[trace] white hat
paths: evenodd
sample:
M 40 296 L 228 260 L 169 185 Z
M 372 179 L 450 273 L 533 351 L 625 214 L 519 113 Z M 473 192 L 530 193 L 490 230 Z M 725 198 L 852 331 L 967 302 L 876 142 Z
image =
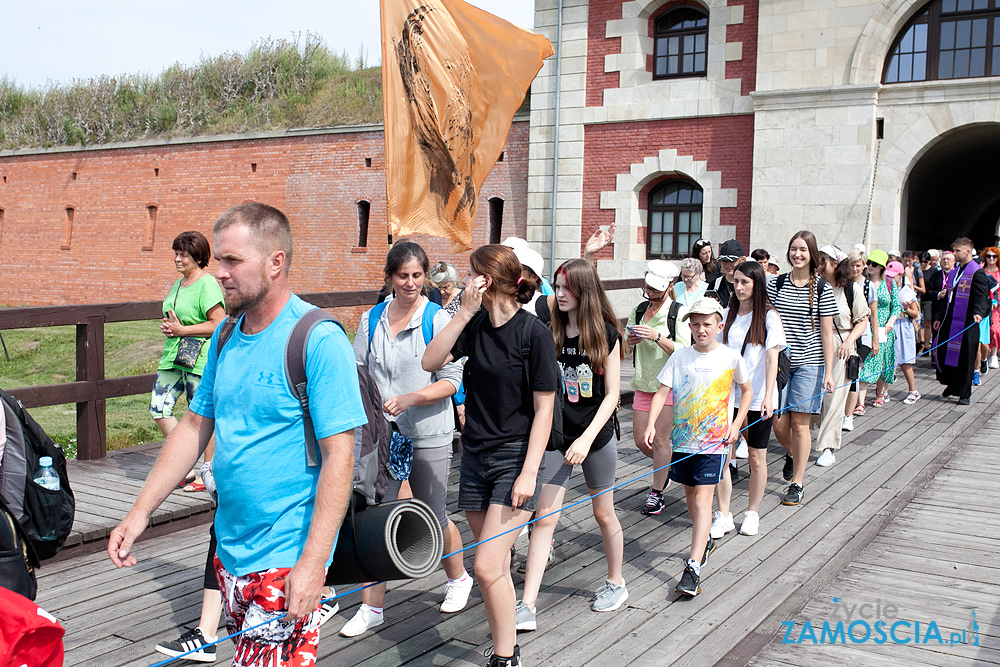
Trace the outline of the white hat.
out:
M 682 321 L 686 321 L 694 314 L 703 314 L 701 315 L 718 314 L 721 318 L 723 315 L 723 308 L 721 304 L 717 299 L 710 297 L 703 297 L 696 300 L 689 308 L 687 313 L 683 316 Z
M 500 244 L 513 249 L 520 247 L 529 247 L 528 243 L 525 239 L 518 237 L 508 237 Z
M 820 252 L 829 256 L 838 264 L 845 259 L 847 259 L 847 255 L 840 249 L 836 246 L 831 244 L 830 245 L 826 245 L 819 249 Z
M 540 253 L 525 245 L 523 246 L 516 246 L 511 248 L 521 264 L 529 268 L 540 278 L 544 276 L 544 261 Z
M 678 272 L 677 268 L 670 262 L 663 260 L 650 260 L 647 264 L 647 272 L 645 276 L 645 283 L 655 290 L 660 291 L 666 290 L 677 276 Z

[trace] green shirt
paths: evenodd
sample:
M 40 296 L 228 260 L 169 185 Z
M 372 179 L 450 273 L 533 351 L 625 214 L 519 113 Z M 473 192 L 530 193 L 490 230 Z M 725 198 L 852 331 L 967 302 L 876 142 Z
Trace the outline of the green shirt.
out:
M 188 326 L 208 321 L 208 313 L 213 307 L 224 303 L 222 290 L 217 280 L 210 274 L 206 274 L 189 286 L 181 287 L 182 278 L 176 281 L 163 302 L 162 310 L 163 316 L 167 318 L 167 311 L 174 310 L 181 324 Z M 177 369 L 201 376 L 207 359 L 208 344 L 203 345 L 198 359 L 193 370 L 173 364 L 179 347 L 179 337 L 166 337 L 164 344 L 164 350 L 157 370 Z M 210 336 L 199 337 L 207 340 Z
M 660 385 L 657 376 L 671 355 L 652 340 L 642 340 L 634 347 L 635 371 L 631 385 L 634 390 L 655 393 Z M 660 333 L 665 338 L 669 338 L 669 329 L 667 324 L 670 302 L 665 299 L 659 310 L 645 324 Z M 675 348 L 691 345 L 691 338 L 689 326 L 683 319 L 688 309 L 682 305 L 677 313 Z M 628 320 L 629 325 L 636 325 L 636 309 L 632 310 Z

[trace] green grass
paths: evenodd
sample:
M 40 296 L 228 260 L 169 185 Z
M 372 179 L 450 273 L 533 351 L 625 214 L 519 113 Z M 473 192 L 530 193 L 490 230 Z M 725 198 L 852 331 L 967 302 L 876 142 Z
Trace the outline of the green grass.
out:
M 48 327 L 3 331 L 3 337 L 10 356 L 9 362 L 0 354 L 0 385 L 6 389 L 38 385 L 55 384 L 75 380 L 75 327 Z M 162 351 L 163 338 L 156 321 L 109 323 L 105 328 L 105 376 L 110 378 L 154 372 Z M 148 394 L 106 400 L 108 449 L 113 450 L 162 439 L 159 431 L 148 412 Z M 66 447 L 68 456 L 76 456 L 76 405 L 69 404 L 30 409 L 31 414 L 52 438 Z M 183 397 L 175 409 L 175 416 L 180 417 L 187 408 Z

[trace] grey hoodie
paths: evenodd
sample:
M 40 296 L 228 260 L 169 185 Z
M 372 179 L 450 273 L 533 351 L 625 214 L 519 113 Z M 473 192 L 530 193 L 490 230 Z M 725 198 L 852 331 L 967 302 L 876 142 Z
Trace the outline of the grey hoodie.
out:
M 407 326 L 392 341 L 388 325 L 388 306 L 382 311 L 371 344 L 370 355 L 368 350 L 369 310 L 363 314 L 353 345 L 358 365 L 368 365 L 371 376 L 379 389 L 383 400 L 422 389 L 440 380 L 450 381 L 457 390 L 462 381 L 463 363 L 451 362 L 434 373 L 425 372 L 420 364 L 426 347 L 421 329 L 423 312 L 429 302 L 422 295 L 420 305 Z M 390 421 L 395 421 L 401 433 L 412 438 L 415 448 L 443 446 L 451 443 L 455 425 L 451 397 L 433 404 L 411 407 L 396 417 L 384 415 Z M 442 310 L 434 314 L 433 329 L 437 335 L 452 319 Z

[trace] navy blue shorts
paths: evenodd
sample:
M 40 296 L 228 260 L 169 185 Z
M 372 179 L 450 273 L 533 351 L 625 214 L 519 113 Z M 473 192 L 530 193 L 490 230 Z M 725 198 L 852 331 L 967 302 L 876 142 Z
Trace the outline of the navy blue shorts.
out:
M 686 486 L 713 485 L 717 484 L 722 480 L 726 458 L 726 454 L 692 454 L 688 452 L 674 451 L 672 455 L 672 463 L 669 469 L 669 478 L 674 481 Z
M 490 504 L 510 506 L 513 484 L 522 471 L 528 448 L 528 442 L 516 442 L 497 445 L 480 452 L 474 453 L 464 450 L 461 457 L 458 508 L 463 511 L 486 511 Z M 542 483 L 545 479 L 544 460 L 537 476 L 534 495 L 517 509 L 535 511 Z

